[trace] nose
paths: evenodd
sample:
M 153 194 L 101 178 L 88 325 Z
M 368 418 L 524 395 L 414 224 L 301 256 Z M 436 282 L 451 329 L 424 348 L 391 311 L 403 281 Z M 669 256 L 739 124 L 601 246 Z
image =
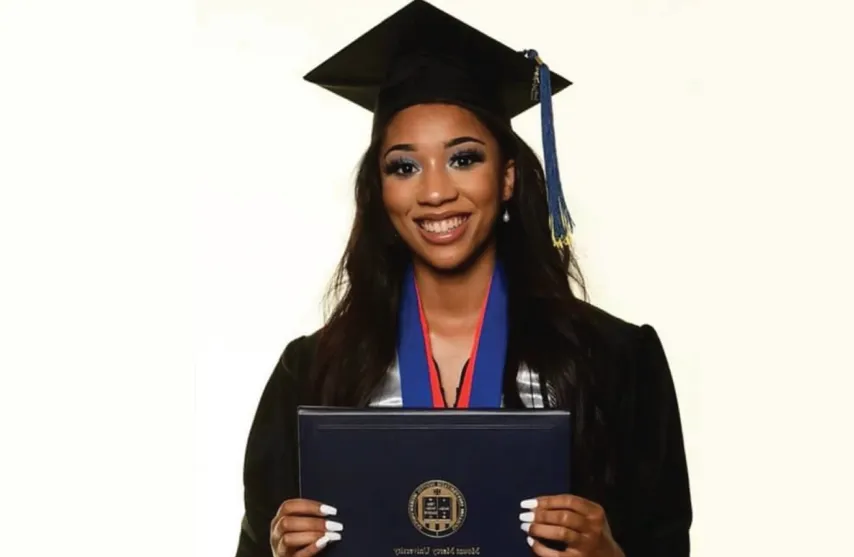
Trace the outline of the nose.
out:
M 417 200 L 419 204 L 431 206 L 438 206 L 455 200 L 458 196 L 458 192 L 450 177 L 440 162 L 427 165 L 422 171 L 420 188 L 418 189 Z

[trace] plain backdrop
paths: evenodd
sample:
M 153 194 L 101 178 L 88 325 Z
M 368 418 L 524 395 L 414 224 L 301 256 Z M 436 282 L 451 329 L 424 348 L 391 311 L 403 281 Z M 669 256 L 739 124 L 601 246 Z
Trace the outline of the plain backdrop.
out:
M 2 541 L 4 555 L 234 555 L 242 514 L 242 459 L 249 427 L 262 389 L 286 342 L 321 325 L 321 297 L 344 246 L 352 216 L 352 183 L 370 126 L 370 114 L 300 80 L 307 71 L 405 3 L 397 0 L 345 1 L 201 0 L 194 6 L 171 1 L 154 12 L 154 5 L 0 3 L 0 341 L 2 461 Z M 435 0 L 435 4 L 519 50 L 531 47 L 574 85 L 554 100 L 563 187 L 578 227 L 576 241 L 593 303 L 629 321 L 655 325 L 669 357 L 682 411 L 694 503 L 693 554 L 699 557 L 775 555 L 854 555 L 849 542 L 852 457 L 851 263 L 854 122 L 849 5 L 844 1 L 678 0 L 545 1 Z M 537 108 L 514 121 L 517 130 L 541 153 Z

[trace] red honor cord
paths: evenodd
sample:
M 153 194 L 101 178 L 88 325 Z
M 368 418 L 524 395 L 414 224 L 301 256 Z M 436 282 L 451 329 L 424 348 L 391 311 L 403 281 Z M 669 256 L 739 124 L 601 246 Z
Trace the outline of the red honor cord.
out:
M 429 370 L 432 399 L 434 408 L 443 408 L 447 406 L 442 391 L 440 376 L 433 355 L 428 323 L 422 307 L 417 281 L 415 285 L 422 331 Z M 463 374 L 463 378 L 455 408 L 469 408 L 473 380 L 475 373 L 476 358 L 491 285 L 491 280 L 480 313 L 468 363 Z

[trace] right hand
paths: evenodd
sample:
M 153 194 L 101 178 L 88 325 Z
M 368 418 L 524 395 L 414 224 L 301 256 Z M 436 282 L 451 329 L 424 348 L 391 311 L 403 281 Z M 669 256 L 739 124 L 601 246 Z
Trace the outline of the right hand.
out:
M 270 542 L 274 557 L 309 557 L 315 555 L 329 543 L 340 540 L 343 527 L 340 523 L 326 519 L 337 514 L 337 509 L 315 501 L 304 499 L 292 499 L 284 502 L 280 507 L 270 526 Z

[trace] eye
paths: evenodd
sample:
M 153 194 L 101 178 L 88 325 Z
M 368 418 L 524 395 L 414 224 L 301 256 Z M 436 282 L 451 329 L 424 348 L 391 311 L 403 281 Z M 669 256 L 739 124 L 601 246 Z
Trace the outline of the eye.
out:
M 484 161 L 486 156 L 481 151 L 475 150 L 466 150 L 454 154 L 451 158 L 451 166 L 454 167 L 463 169 L 468 168 Z
M 384 168 L 384 173 L 387 175 L 395 175 L 405 177 L 414 174 L 418 169 L 418 165 L 413 161 L 407 159 L 399 158 L 387 162 Z

